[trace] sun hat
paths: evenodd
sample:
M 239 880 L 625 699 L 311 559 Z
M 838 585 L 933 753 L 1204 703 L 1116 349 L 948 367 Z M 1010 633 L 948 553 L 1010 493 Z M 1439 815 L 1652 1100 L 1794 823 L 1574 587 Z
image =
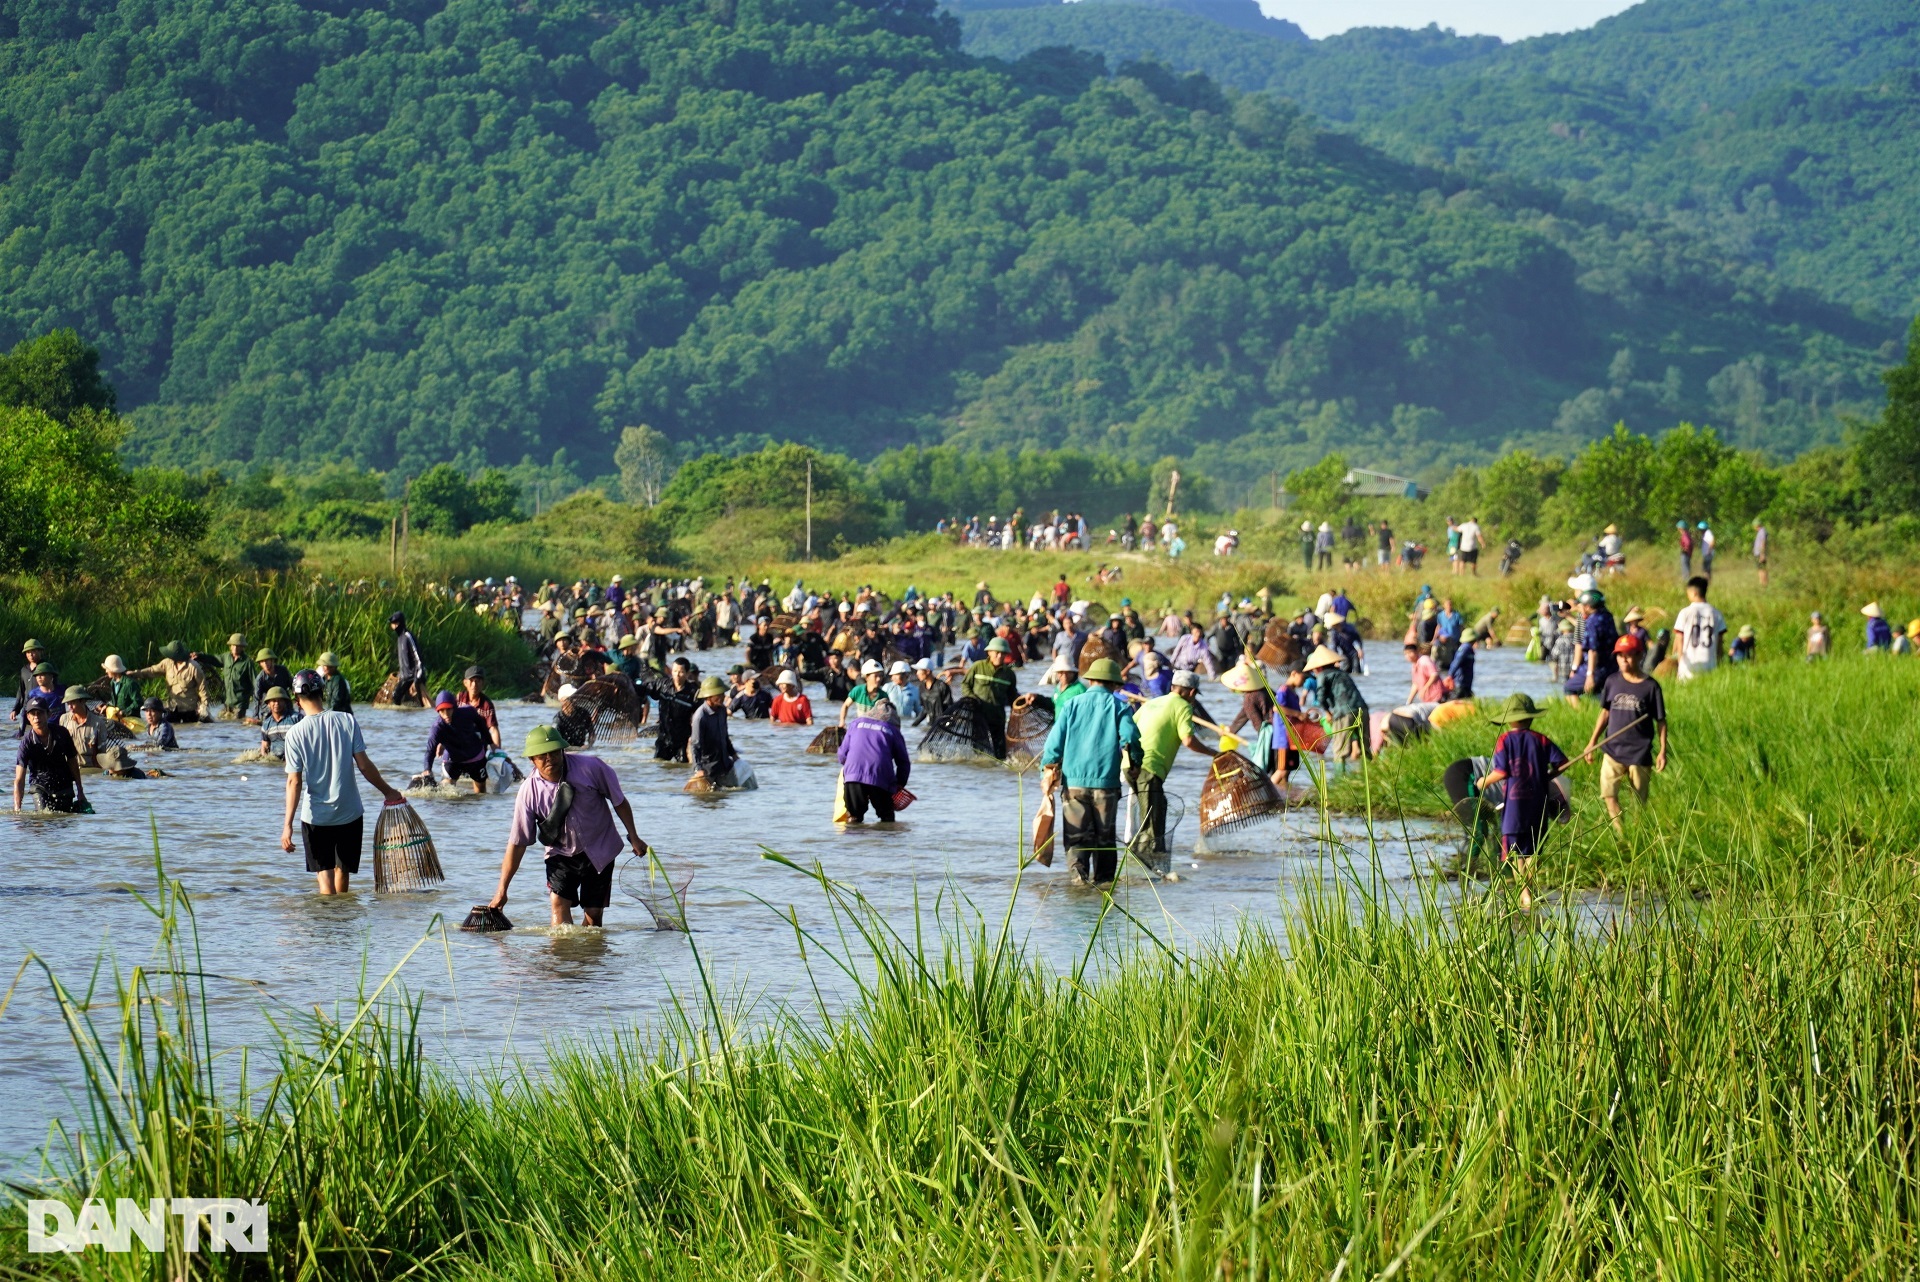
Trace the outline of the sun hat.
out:
M 1523 692 L 1516 692 L 1508 697 L 1501 708 L 1489 716 L 1489 720 L 1496 724 L 1512 724 L 1516 722 L 1535 720 L 1542 715 L 1541 711 L 1535 704 L 1531 696 Z
M 906 662 L 902 660 L 897 660 L 893 662 L 888 670 L 889 676 L 909 674 L 912 670 L 911 666 Z
M 1076 669 L 1071 659 L 1063 652 L 1061 655 L 1057 656 L 1048 670 L 1048 675 L 1075 672 Z
M 860 673 L 862 677 L 884 674 L 885 670 L 879 662 L 872 660 L 866 660 L 861 664 Z
M 84 686 L 72 685 L 67 688 L 62 697 L 62 702 L 68 704 L 89 702 L 93 697 Z
M 178 662 L 187 661 L 188 655 L 185 645 L 176 639 L 165 643 L 160 650 L 162 657 Z
M 1623 617 L 1623 621 L 1629 623 L 1642 621 L 1645 617 L 1644 610 L 1638 605 L 1633 605 L 1626 613 Z
M 782 669 L 774 681 L 777 686 L 796 686 L 800 683 L 793 671 Z
M 571 698 L 578 692 L 578 687 L 571 683 L 564 683 L 556 690 L 556 696 L 563 701 Z
M 1244 657 L 1222 677 L 1222 684 L 1230 691 L 1243 694 L 1253 690 L 1267 688 L 1262 673 L 1255 670 Z
M 1617 525 L 1610 523 L 1605 528 L 1603 531 L 1604 534 L 1614 534 L 1618 533 Z
M 526 734 L 523 746 L 523 754 L 531 758 L 565 750 L 565 743 L 555 727 L 543 724 L 532 727 Z
M 1881 608 L 1877 602 L 1870 602 L 1861 609 L 1860 613 L 1869 618 L 1880 618 L 1884 616 Z
M 1084 675 L 1085 680 L 1118 685 L 1122 679 L 1119 664 L 1110 658 L 1102 658 L 1092 661 Z
M 993 637 L 986 646 L 987 653 L 1010 654 L 1011 650 L 1006 641 L 999 637 Z
M 703 699 L 723 696 L 727 693 L 724 682 L 718 677 L 710 676 L 703 679 L 698 688 L 698 697 Z
M 290 696 L 284 687 L 276 685 L 265 692 L 264 699 L 268 701 L 279 700 L 289 700 Z
M 434 708 L 457 706 L 457 702 L 450 690 L 442 689 L 435 695 Z
M 1172 687 L 1178 689 L 1197 689 L 1199 684 L 1197 677 L 1192 671 L 1175 671 L 1171 679 Z
M 933 667 L 931 659 L 922 657 L 912 665 L 914 670 L 919 671 L 931 671 Z
M 1333 650 L 1323 645 L 1316 648 L 1303 665 L 1305 669 L 1310 672 L 1324 667 L 1337 666 L 1340 661 L 1339 655 Z
M 293 676 L 293 692 L 298 696 L 318 696 L 323 692 L 325 683 L 318 673 L 309 669 L 304 669 Z
M 1743 639 L 1749 639 L 1753 638 L 1755 634 L 1752 625 L 1743 625 L 1738 632 L 1738 636 Z
M 108 654 L 100 666 L 110 675 L 120 675 L 125 673 L 127 669 L 123 659 L 118 654 Z

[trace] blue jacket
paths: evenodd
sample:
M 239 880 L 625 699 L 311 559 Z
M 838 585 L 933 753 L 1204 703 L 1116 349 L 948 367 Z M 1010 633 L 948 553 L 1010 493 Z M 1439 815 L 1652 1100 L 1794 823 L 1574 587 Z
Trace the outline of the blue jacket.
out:
M 872 717 L 854 716 L 848 724 L 837 754 L 846 780 L 894 791 L 906 786 L 911 771 L 911 758 L 903 735 L 897 724 Z
M 1093 697 L 1091 691 L 1088 697 L 1074 698 L 1063 706 L 1056 704 L 1057 717 L 1046 741 L 1041 760 L 1042 766 L 1061 766 L 1066 788 L 1119 790 L 1121 779 L 1120 759 L 1123 752 L 1136 767 L 1142 758 L 1141 740 L 1131 709 L 1112 697 Z
M 1474 668 L 1476 647 L 1473 643 L 1462 644 L 1456 652 L 1447 674 L 1455 683 L 1451 697 L 1455 699 L 1467 699 L 1473 697 Z

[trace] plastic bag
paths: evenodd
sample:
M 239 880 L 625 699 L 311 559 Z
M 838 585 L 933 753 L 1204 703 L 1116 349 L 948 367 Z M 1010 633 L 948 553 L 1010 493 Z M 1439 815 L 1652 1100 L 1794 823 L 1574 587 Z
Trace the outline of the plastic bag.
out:
M 1276 754 L 1274 746 L 1274 728 L 1270 720 L 1261 727 L 1259 735 L 1253 744 L 1250 756 L 1256 768 L 1263 774 L 1269 774 L 1273 771 Z
M 846 797 L 844 770 L 837 777 L 834 799 L 834 807 L 833 822 L 840 824 L 849 823 L 851 819 Z
M 1054 793 L 1050 787 L 1044 793 L 1041 803 L 1035 814 L 1031 836 L 1032 856 L 1035 862 L 1050 867 L 1053 861 L 1056 819 Z

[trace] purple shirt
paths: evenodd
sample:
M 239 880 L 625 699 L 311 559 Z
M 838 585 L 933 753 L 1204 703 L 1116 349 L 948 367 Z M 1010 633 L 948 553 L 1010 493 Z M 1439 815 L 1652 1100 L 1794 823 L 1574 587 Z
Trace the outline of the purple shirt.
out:
M 598 758 L 570 753 L 565 755 L 566 775 L 564 781 L 572 786 L 574 797 L 563 824 L 561 844 L 544 848 L 546 857 L 586 854 L 597 871 L 603 871 L 619 856 L 624 844 L 611 809 L 627 800 L 613 769 Z M 537 843 L 536 821 L 550 814 L 559 782 L 548 782 L 535 771 L 524 780 L 518 793 L 509 839 L 513 845 L 532 845 Z
M 1493 759 L 1494 769 L 1506 773 L 1505 804 L 1502 814 L 1502 834 L 1508 836 L 1533 833 L 1541 827 L 1553 770 L 1568 763 L 1564 753 L 1549 739 L 1538 731 L 1514 729 L 1506 731 L 1498 739 Z

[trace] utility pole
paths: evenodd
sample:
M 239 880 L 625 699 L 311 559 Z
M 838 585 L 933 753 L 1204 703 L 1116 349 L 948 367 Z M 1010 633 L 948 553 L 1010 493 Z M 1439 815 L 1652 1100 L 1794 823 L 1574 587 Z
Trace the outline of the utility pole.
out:
M 806 464 L 806 561 L 810 564 L 812 553 L 812 518 L 811 514 L 812 498 L 812 461 L 809 454 Z
M 408 555 L 410 512 L 410 496 L 411 478 L 407 477 L 403 494 L 403 502 L 399 519 L 399 565 L 396 571 L 396 581 L 404 570 Z

